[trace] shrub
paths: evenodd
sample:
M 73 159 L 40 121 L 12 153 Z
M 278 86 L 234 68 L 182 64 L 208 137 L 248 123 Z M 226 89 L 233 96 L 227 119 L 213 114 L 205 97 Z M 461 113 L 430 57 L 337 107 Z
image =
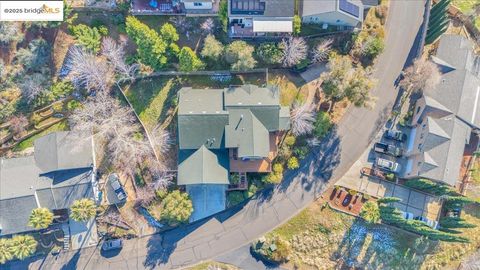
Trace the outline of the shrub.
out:
M 210 34 L 205 38 L 203 48 L 201 52 L 201 56 L 209 59 L 215 61 L 219 60 L 221 58 L 223 54 L 224 48 L 223 44 L 219 41 L 214 38 L 216 37 Z
M 225 56 L 228 63 L 232 64 L 232 70 L 237 70 L 254 69 L 256 62 L 252 55 L 254 50 L 253 46 L 249 45 L 244 41 L 235 41 L 231 43 L 226 47 Z
M 362 51 L 362 55 L 367 58 L 371 60 L 375 59 L 379 54 L 383 52 L 385 46 L 383 38 L 377 37 L 369 37 L 365 43 Z
M 72 111 L 80 107 L 81 105 L 81 103 L 76 100 L 70 100 L 67 104 L 67 109 L 70 111 Z
M 104 36 L 108 36 L 108 28 L 105 26 L 103 25 L 98 27 L 98 32 L 101 34 L 99 35 L 106 37 Z
M 380 219 L 380 210 L 378 205 L 376 202 L 368 201 L 362 207 L 361 211 L 359 215 L 369 223 L 378 223 Z
M 189 218 L 193 211 L 192 203 L 187 193 L 181 193 L 178 189 L 167 194 L 161 203 L 162 207 L 162 211 L 160 216 L 162 220 L 166 221 L 168 224 L 172 225 L 178 223 L 182 223 L 187 222 Z
M 71 94 L 74 90 L 74 88 L 73 84 L 69 81 L 58 81 L 51 86 L 51 90 L 50 91 L 54 97 L 54 98 L 58 99 L 58 98 L 67 96 Z
M 395 175 L 393 173 L 389 173 L 385 175 L 385 178 L 390 181 L 394 181 L 395 179 Z
M 314 132 L 315 136 L 319 138 L 323 138 L 329 131 L 333 125 L 331 122 L 330 116 L 325 112 L 319 112 L 317 115 L 316 119 Z
M 396 202 L 400 202 L 402 200 L 396 197 L 384 197 L 379 199 L 378 198 L 377 203 L 382 204 L 387 204 Z
M 290 147 L 294 145 L 296 141 L 296 138 L 295 137 L 290 135 L 291 136 L 287 136 L 284 141 L 285 144 Z
M 12 252 L 15 257 L 20 260 L 22 260 L 34 254 L 38 243 L 37 242 L 32 236 L 28 235 L 17 235 L 12 238 Z
M 247 198 L 245 192 L 243 191 L 229 191 L 228 194 L 227 199 L 229 208 L 231 206 L 232 206 L 236 205 L 242 202 Z
M 290 244 L 286 241 L 278 237 L 277 237 L 274 242 L 276 249 L 272 251 L 270 256 L 268 257 L 272 260 L 278 262 L 284 262 L 288 261 L 292 251 Z
M 287 168 L 292 170 L 294 169 L 298 169 L 299 167 L 299 163 L 297 158 L 295 157 L 290 157 L 287 162 Z
M 358 191 L 351 189 L 348 191 L 349 194 L 353 196 L 357 194 L 358 192 Z
M 52 108 L 54 112 L 59 112 L 63 111 L 63 103 L 59 102 L 57 102 L 53 104 Z
M 74 201 L 70 208 L 70 216 L 73 220 L 85 222 L 95 217 L 96 213 L 96 206 L 94 201 L 90 199 L 82 199 Z
M 264 178 L 264 182 L 275 184 L 276 184 L 280 183 L 283 177 L 283 171 L 284 169 L 281 163 L 275 163 L 273 166 L 273 171 Z
M 188 47 L 183 47 L 179 55 L 179 69 L 182 71 L 196 71 L 204 68 L 204 63 L 200 60 L 192 49 Z
M 293 150 L 294 155 L 298 157 L 298 159 L 302 160 L 303 159 L 308 155 L 309 149 L 307 146 L 298 146 L 300 147 L 295 147 Z
M 79 44 L 83 46 L 89 50 L 95 53 L 99 51 L 100 50 L 101 42 L 101 35 L 97 28 L 92 28 L 86 25 L 82 24 L 77 24 L 79 25 L 73 25 L 69 27 L 69 29 Z
M 276 44 L 272 42 L 268 42 L 266 43 L 262 43 L 256 50 L 256 54 L 259 59 L 263 62 L 267 64 L 280 64 L 282 60 L 283 56 L 283 52 L 281 48 Z
M 30 215 L 28 225 L 36 229 L 43 229 L 47 228 L 52 224 L 53 220 L 53 213 L 47 208 L 35 208 L 37 209 L 33 209 Z
M 301 30 L 301 20 L 300 16 L 296 15 L 295 15 L 293 19 L 293 30 L 294 34 L 300 34 Z
M 3 264 L 12 259 L 13 259 L 13 246 L 12 248 L 13 241 L 10 239 L 4 238 L 0 238 L 0 264 Z

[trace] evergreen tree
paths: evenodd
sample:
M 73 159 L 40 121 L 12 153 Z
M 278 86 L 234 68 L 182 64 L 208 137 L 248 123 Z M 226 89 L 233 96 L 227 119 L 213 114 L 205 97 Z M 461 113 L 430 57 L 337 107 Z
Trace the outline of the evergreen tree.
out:
M 77 24 L 79 25 L 74 25 L 69 28 L 75 38 L 80 45 L 82 45 L 90 51 L 94 53 L 96 53 L 100 50 L 101 44 L 101 35 L 97 28 L 93 26 L 93 28 L 83 24 Z
M 127 33 L 137 46 L 137 53 L 139 57 L 140 62 L 153 68 L 158 70 L 162 68 L 166 65 L 167 61 L 167 57 L 166 53 L 167 49 L 167 44 L 158 33 L 141 22 L 133 16 L 129 16 L 126 20 L 126 29 Z
M 200 70 L 204 68 L 204 63 L 200 60 L 192 49 L 188 47 L 183 47 L 179 55 L 179 67 L 180 71 L 195 71 Z
M 187 193 L 181 193 L 180 191 L 176 190 L 167 194 L 163 200 L 161 206 L 162 206 L 161 219 L 168 222 L 169 224 L 182 223 L 187 222 L 190 216 L 193 211 L 193 206 L 191 201 Z

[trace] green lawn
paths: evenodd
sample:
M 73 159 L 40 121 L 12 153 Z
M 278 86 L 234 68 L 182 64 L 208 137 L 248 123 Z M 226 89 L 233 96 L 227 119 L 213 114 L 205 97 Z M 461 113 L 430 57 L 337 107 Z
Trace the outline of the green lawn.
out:
M 469 15 L 473 15 L 474 19 L 474 23 L 479 30 L 480 28 L 480 0 L 453 0 L 452 4 L 460 9 L 464 14 Z
M 45 130 L 19 143 L 14 149 L 14 151 L 21 151 L 33 146 L 34 141 L 38 138 L 48 134 L 52 132 L 59 131 L 64 131 L 69 129 L 68 124 L 66 120 L 65 120 L 53 125 Z
M 289 241 L 293 250 L 289 264 L 286 268 L 296 268 L 336 269 L 342 260 L 359 269 L 385 269 L 386 265 L 390 269 L 439 269 L 446 266 L 453 267 L 457 266 L 462 257 L 473 252 L 480 243 L 480 228 L 464 229 L 462 235 L 471 240 L 470 244 L 432 242 L 413 234 L 392 227 L 379 224 L 370 226 L 360 219 L 333 210 L 327 207 L 322 210 L 322 203 L 314 203 L 288 222 L 266 235 L 267 238 L 277 236 Z M 466 209 L 462 217 L 470 223 L 480 225 L 479 206 L 474 206 Z
M 265 84 L 265 73 L 257 73 L 253 74 L 247 74 L 232 76 L 230 80 L 221 82 L 212 80 L 210 76 L 166 76 L 142 79 L 127 87 L 125 91 L 127 97 L 142 120 L 149 130 L 157 125 L 157 123 L 162 123 L 173 107 L 174 102 L 176 98 L 176 94 L 181 87 L 204 88 L 224 88 L 230 85 L 240 85 L 249 83 L 259 85 Z

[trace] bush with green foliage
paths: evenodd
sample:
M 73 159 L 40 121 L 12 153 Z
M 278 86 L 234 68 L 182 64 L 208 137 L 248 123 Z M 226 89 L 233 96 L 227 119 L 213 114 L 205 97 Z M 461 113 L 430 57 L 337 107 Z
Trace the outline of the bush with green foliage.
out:
M 229 0 L 220 0 L 218 15 L 220 21 L 222 26 L 223 31 L 226 33 L 228 30 L 228 5 L 227 1 Z
M 292 135 L 288 135 L 290 136 L 285 137 L 284 142 L 288 147 L 292 147 L 295 143 L 296 142 L 296 138 Z
M 245 191 L 229 191 L 227 197 L 227 201 L 228 207 L 230 207 L 241 203 L 242 202 L 246 199 L 247 199 L 247 195 Z
M 298 35 L 299 33 L 300 35 L 301 29 L 301 23 L 302 25 L 301 17 L 299 15 L 295 15 L 293 19 L 293 30 L 294 34 Z
M 89 220 L 95 217 L 97 208 L 95 203 L 93 200 L 84 198 L 85 199 L 81 199 L 74 201 L 70 208 L 70 216 L 73 220 L 78 221 L 84 222 Z
M 457 217 L 442 217 L 439 221 L 439 225 L 443 228 L 475 228 L 476 226 L 475 224 L 471 224 L 466 222 L 465 219 L 464 219 Z
M 292 170 L 294 169 L 298 169 L 300 166 L 297 158 L 295 157 L 290 157 L 287 162 L 287 168 Z
M 463 237 L 458 236 L 451 233 L 435 230 L 430 227 L 425 223 L 421 221 L 415 220 L 407 220 L 403 218 L 401 212 L 395 208 L 390 206 L 385 206 L 384 204 L 380 204 L 380 213 L 382 221 L 388 224 L 390 224 L 411 232 L 413 232 L 427 237 L 432 240 L 437 240 L 451 242 L 461 242 L 465 243 L 470 241 Z
M 446 201 L 444 205 L 444 207 L 448 210 L 462 208 L 467 204 L 470 204 L 478 202 L 471 198 L 459 195 L 457 196 L 446 196 Z
M 283 263 L 289 261 L 292 253 L 292 249 L 289 242 L 284 240 L 278 236 L 274 237 L 263 242 L 257 241 L 253 243 L 251 248 L 253 252 L 268 260 L 272 262 L 279 263 Z
M 372 201 L 367 201 L 362 207 L 361 211 L 359 215 L 369 223 L 378 223 L 380 220 L 380 211 L 379 207 L 377 203 Z
M 208 59 L 213 61 L 217 61 L 222 57 L 224 50 L 224 46 L 221 42 L 216 39 L 214 35 L 209 34 L 205 39 L 203 48 L 201 52 L 201 56 Z
M 22 260 L 32 255 L 36 252 L 37 245 L 38 243 L 37 242 L 32 236 L 28 235 L 17 235 L 12 238 L 12 253 L 14 257 L 20 260 Z
M 83 24 L 79 24 L 77 25 L 73 25 L 68 28 L 72 34 L 80 45 L 84 46 L 85 48 L 94 53 L 96 53 L 100 50 L 101 44 L 101 38 L 102 36 L 97 28 L 93 28 Z
M 269 183 L 276 184 L 280 183 L 283 178 L 283 173 L 284 169 L 282 164 L 278 163 L 274 163 L 276 164 L 273 164 L 273 171 L 270 173 L 265 177 L 264 178 L 264 182 Z
M 29 217 L 28 225 L 34 228 L 35 229 L 43 229 L 47 228 L 52 224 L 53 220 L 53 213 L 47 208 L 37 208 L 33 209 Z
M 72 111 L 80 107 L 81 105 L 81 103 L 79 101 L 75 100 L 70 100 L 67 104 L 67 109 L 70 111 Z
M 443 184 L 437 183 L 427 179 L 413 179 L 405 182 L 406 186 L 411 188 L 416 189 L 432 194 L 439 196 L 444 195 L 451 195 L 456 194 L 455 190 L 448 186 Z
M 366 41 L 362 50 L 362 55 L 367 58 L 371 60 L 375 59 L 378 55 L 382 53 L 385 47 L 384 39 L 379 37 L 369 37 Z
M 11 239 L 5 238 L 0 238 L 0 264 L 3 264 L 10 260 L 12 260 L 14 256 L 13 255 L 13 248 L 12 246 L 13 242 Z
M 166 222 L 171 225 L 187 222 L 193 211 L 193 206 L 188 194 L 175 190 L 166 195 L 164 199 L 162 200 L 161 204 L 162 210 L 160 216 L 161 220 Z
M 309 152 L 309 148 L 306 146 L 298 146 L 293 149 L 293 154 L 299 158 L 297 159 L 303 160 L 307 156 Z
M 168 44 L 163 39 L 157 32 L 150 28 L 145 24 L 141 22 L 136 18 L 132 16 L 126 17 L 126 31 L 128 35 L 133 41 L 137 46 L 137 52 L 140 62 L 153 68 L 157 70 L 162 68 L 166 65 L 167 61 L 167 48 Z
M 51 86 L 51 90 L 50 91 L 55 99 L 65 97 L 73 93 L 74 89 L 74 88 L 73 84 L 70 81 L 64 80 L 60 81 L 58 81 Z
M 199 70 L 204 69 L 205 65 L 204 64 L 198 57 L 192 49 L 188 47 L 183 47 L 179 55 L 179 67 L 180 71 L 186 71 L 186 72 Z
M 397 202 L 401 202 L 402 200 L 400 198 L 394 197 L 384 197 L 379 199 L 378 198 L 377 203 L 382 204 L 388 204 Z
M 317 113 L 314 130 L 313 132 L 316 137 L 321 138 L 322 138 L 329 132 L 333 125 L 330 118 L 329 114 L 325 112 L 321 111 L 322 112 Z
M 265 42 L 267 43 L 262 43 L 256 50 L 256 55 L 263 63 L 270 64 L 280 64 L 282 60 L 283 56 L 283 51 L 276 43 L 270 42 Z
M 225 54 L 226 61 L 231 64 L 233 70 L 244 70 L 253 69 L 257 63 L 253 57 L 254 47 L 248 44 L 244 41 L 238 40 L 231 43 L 226 47 Z

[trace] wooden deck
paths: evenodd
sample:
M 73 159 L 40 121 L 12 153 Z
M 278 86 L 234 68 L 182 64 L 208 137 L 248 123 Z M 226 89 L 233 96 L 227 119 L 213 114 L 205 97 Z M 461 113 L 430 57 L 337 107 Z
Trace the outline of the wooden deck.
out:
M 230 163 L 230 172 L 256 172 L 267 173 L 272 171 L 272 161 L 276 156 L 278 152 L 278 148 L 277 146 L 281 139 L 284 133 L 279 132 L 276 133 L 270 133 L 270 151 L 268 157 L 260 160 L 253 160 L 243 161 L 239 159 L 234 159 L 233 154 L 234 150 L 230 149 L 229 153 Z

